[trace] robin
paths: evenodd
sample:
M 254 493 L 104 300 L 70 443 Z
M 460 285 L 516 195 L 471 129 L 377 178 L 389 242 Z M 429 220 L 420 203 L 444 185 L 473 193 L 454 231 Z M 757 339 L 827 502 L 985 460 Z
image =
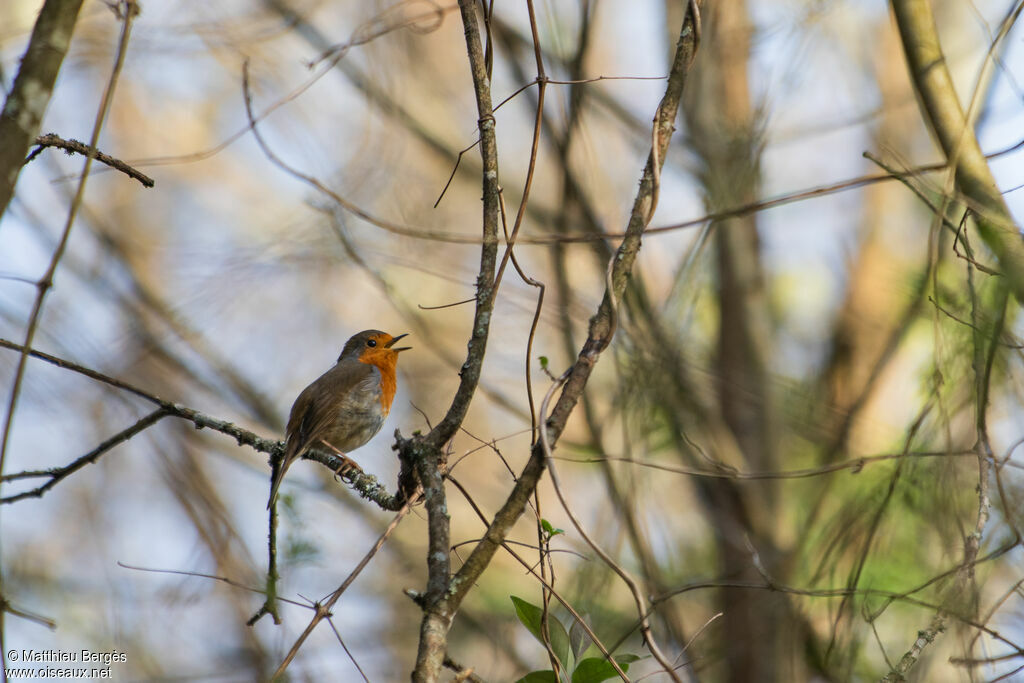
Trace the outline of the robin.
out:
M 287 425 L 285 454 L 278 472 L 272 484 L 268 508 L 275 502 L 279 487 L 290 465 L 312 448 L 327 448 L 338 454 L 345 462 L 339 470 L 359 467 L 344 454 L 365 445 L 380 429 L 389 412 L 396 390 L 396 367 L 399 353 L 411 347 L 394 348 L 394 344 L 407 335 L 392 336 L 379 330 L 365 330 L 351 337 L 346 343 L 335 365 L 301 392 L 292 407 Z

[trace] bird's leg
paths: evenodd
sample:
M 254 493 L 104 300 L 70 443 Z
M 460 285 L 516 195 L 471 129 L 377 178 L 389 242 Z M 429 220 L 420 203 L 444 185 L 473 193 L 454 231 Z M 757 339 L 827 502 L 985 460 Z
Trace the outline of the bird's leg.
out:
M 324 439 L 321 439 L 321 442 L 331 449 L 342 462 L 334 471 L 335 477 L 343 477 L 354 470 L 361 474 L 364 473 L 358 464 L 347 456 L 339 449 Z

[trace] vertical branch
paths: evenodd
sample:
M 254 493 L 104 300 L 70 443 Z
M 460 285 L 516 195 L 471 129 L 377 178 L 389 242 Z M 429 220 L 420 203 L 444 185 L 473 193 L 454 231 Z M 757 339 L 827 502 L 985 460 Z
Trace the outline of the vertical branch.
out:
M 576 361 L 564 374 L 565 384 L 550 416 L 540 425 L 548 448 L 553 448 L 564 430 L 569 416 L 580 398 L 592 371 L 602 352 L 610 343 L 615 329 L 616 303 L 624 292 L 639 250 L 643 234 L 656 203 L 658 179 L 672 133 L 687 72 L 697 48 L 699 19 L 695 3 L 691 3 L 683 21 L 665 92 L 655 116 L 652 138 L 652 149 L 644 169 L 628 223 L 627 234 L 611 262 L 608 273 L 606 291 L 597 311 L 591 319 L 588 338 L 580 351 Z M 456 610 L 474 583 L 484 571 L 514 524 L 520 517 L 544 470 L 545 446 L 539 441 L 533 447 L 530 458 L 507 499 L 490 524 L 484 536 L 452 580 L 446 602 L 449 612 Z
M 479 144 L 483 168 L 483 240 L 477 285 L 476 308 L 466 359 L 460 371 L 460 383 L 449 410 L 441 421 L 425 438 L 398 441 L 404 456 L 413 461 L 423 489 L 428 516 L 428 577 L 416 664 L 412 675 L 413 681 L 433 681 L 439 678 L 447 648 L 447 635 L 455 609 L 449 604 L 450 568 L 450 523 L 441 471 L 444 445 L 450 440 L 463 421 L 480 378 L 497 284 L 495 274 L 497 256 L 499 213 L 499 188 L 497 146 L 490 83 L 490 67 L 480 35 L 477 3 L 472 0 L 459 0 L 478 112 Z M 488 39 L 487 54 L 492 50 Z
M 447 635 L 454 614 L 522 513 L 543 472 L 545 451 L 540 442 L 535 443 L 525 469 L 486 533 L 457 574 L 449 580 L 448 544 L 448 518 L 440 472 L 440 447 L 451 437 L 467 410 L 479 376 L 495 289 L 487 278 L 495 262 L 499 200 L 496 149 L 487 67 L 477 25 L 476 4 L 467 0 L 460 1 L 480 117 L 481 153 L 484 164 L 484 245 L 478 284 L 477 310 L 467 360 L 462 370 L 460 387 L 444 420 L 423 439 L 400 440 L 400 446 L 417 464 L 427 503 L 430 537 L 428 555 L 429 578 L 416 665 L 412 675 L 414 681 L 437 681 L 445 655 Z M 657 110 L 652 133 L 652 149 L 645 166 L 624 239 L 609 265 L 605 295 L 590 324 L 590 333 L 574 365 L 565 373 L 566 383 L 549 420 L 542 424 L 548 448 L 555 445 L 603 350 L 610 344 L 616 328 L 616 304 L 626 287 L 641 244 L 642 236 L 656 206 L 660 172 L 674 127 L 686 74 L 698 46 L 699 18 L 696 2 L 690 2 L 681 30 L 665 93 Z
M 908 64 L 910 75 L 922 112 L 946 157 L 950 171 L 936 218 L 940 222 L 954 187 L 972 210 L 981 237 L 996 256 L 1005 279 L 996 285 L 996 319 L 985 351 L 985 336 L 979 326 L 978 298 L 974 288 L 972 270 L 968 269 L 968 283 L 971 296 L 974 337 L 975 411 L 976 445 L 979 475 L 977 516 L 974 527 L 964 540 L 963 560 L 952 584 L 944 593 L 942 606 L 933 617 L 927 630 L 921 631 L 912 646 L 882 680 L 887 681 L 906 680 L 906 675 L 919 660 L 924 649 L 943 631 L 950 607 L 964 599 L 964 591 L 971 581 L 983 531 L 989 516 L 988 478 L 992 453 L 987 431 L 987 408 L 991 368 L 1004 320 L 1008 292 L 1013 291 L 1019 301 L 1024 301 L 1024 243 L 981 150 L 973 128 L 981 92 L 979 78 L 966 114 L 957 96 L 942 50 L 929 0 L 892 0 L 892 7 Z M 986 55 L 983 70 L 992 68 L 994 52 L 1024 10 L 1024 5 L 1017 2 L 1006 16 Z
M 447 596 L 451 578 L 450 557 L 450 517 L 448 512 L 439 449 L 431 449 L 417 439 L 402 443 L 402 452 L 412 457 L 422 487 L 425 504 L 428 514 L 428 550 L 427 557 L 428 579 L 422 605 L 423 609 L 417 655 L 412 681 L 419 683 L 437 680 L 447 651 L 447 636 L 455 611 L 448 606 Z
M 426 438 L 433 447 L 439 448 L 452 438 L 464 418 L 478 384 L 484 357 L 496 286 L 494 275 L 497 257 L 499 217 L 499 187 L 497 146 L 489 75 L 478 25 L 477 3 L 467 0 L 460 0 L 459 4 L 464 27 L 471 70 L 477 104 L 480 141 L 479 145 L 483 168 L 483 242 L 477 286 L 476 308 L 466 360 L 460 371 L 460 384 L 447 414 Z
M 13 194 L 15 185 L 29 148 L 39 133 L 41 122 L 51 96 L 58 73 L 71 42 L 73 31 L 83 0 L 46 0 L 36 22 L 11 91 L 0 114 L 0 164 L 0 218 L 4 214 Z
M 545 72 L 533 0 L 527 0 L 527 5 L 537 73 L 538 93 L 531 151 L 525 189 L 516 217 L 511 238 L 498 274 L 499 279 L 512 252 L 513 244 L 525 214 L 531 184 L 538 154 L 538 149 L 544 121 L 544 104 L 548 78 Z M 556 679 L 561 677 L 561 664 L 552 647 L 550 639 L 549 608 L 551 592 L 547 585 L 554 586 L 554 568 L 551 560 L 549 542 L 543 527 L 543 515 L 539 492 L 535 489 L 533 494 L 535 511 L 541 581 L 542 607 L 540 631 Z M 529 398 L 531 417 L 531 446 L 536 445 L 539 435 L 537 427 L 537 417 L 534 409 L 530 373 L 530 353 L 528 344 L 526 364 L 526 386 Z M 531 343 L 540 311 L 539 304 L 530 339 Z M 541 289 L 540 302 L 544 296 Z M 547 576 L 550 568 L 551 577 Z
M 555 160 L 560 170 L 558 194 L 560 201 L 553 223 L 556 234 L 567 234 L 572 221 L 576 220 L 590 232 L 599 233 L 603 231 L 595 209 L 580 183 L 572 166 L 571 154 L 582 120 L 585 103 L 598 96 L 584 84 L 570 85 L 564 123 L 559 127 L 548 114 L 542 120 L 544 134 L 557 153 Z M 608 460 L 602 458 L 598 464 L 613 508 L 620 517 L 632 550 L 639 561 L 645 585 L 645 593 L 660 593 L 669 589 L 649 543 L 637 520 L 636 501 L 632 500 L 630 482 L 620 478 Z M 572 298 L 565 244 L 555 241 L 550 249 L 553 266 L 562 340 L 568 357 L 572 357 L 577 351 L 572 339 L 572 323 L 568 314 Z M 591 2 L 584 0 L 579 9 L 579 25 L 575 53 L 564 64 L 568 81 L 583 81 L 585 76 L 583 68 L 595 31 Z M 603 440 L 602 420 L 595 411 L 595 404 L 584 396 L 581 407 L 592 447 L 601 451 Z M 675 611 L 670 608 L 660 613 L 672 641 L 685 642 L 684 628 Z M 594 240 L 588 247 L 602 268 L 612 256 L 612 246 L 606 240 Z M 500 38 L 512 53 L 527 45 L 508 29 L 501 31 Z M 526 82 L 530 77 L 514 58 L 509 65 L 517 81 Z M 634 279 L 626 295 L 643 289 L 642 281 Z M 668 25 L 677 25 L 682 17 L 682 13 L 670 20 Z M 538 536 L 543 538 L 542 530 L 538 513 Z M 531 88 L 522 94 L 528 98 L 533 94 Z M 536 108 L 536 100 L 529 105 Z
M 900 34 L 911 77 L 924 116 L 955 173 L 956 188 L 975 210 L 979 231 L 984 241 L 994 253 L 1018 300 L 1024 302 L 1024 242 L 1003 198 L 956 93 L 939 40 L 930 0 L 892 0 L 892 8 Z M 1013 21 L 1006 21 L 1000 34 L 1001 39 Z

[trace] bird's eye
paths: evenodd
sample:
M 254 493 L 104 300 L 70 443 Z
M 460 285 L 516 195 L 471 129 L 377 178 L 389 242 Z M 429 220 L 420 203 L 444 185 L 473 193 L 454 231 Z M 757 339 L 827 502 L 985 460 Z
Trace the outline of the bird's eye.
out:
M 377 343 L 375 339 L 369 339 L 367 342 L 367 346 L 370 347 L 376 347 Z

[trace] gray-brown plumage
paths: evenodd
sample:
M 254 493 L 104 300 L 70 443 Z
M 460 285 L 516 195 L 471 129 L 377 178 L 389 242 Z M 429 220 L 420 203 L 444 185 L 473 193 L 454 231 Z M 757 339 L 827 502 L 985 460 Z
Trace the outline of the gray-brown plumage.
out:
M 304 389 L 293 404 L 286 429 L 286 449 L 280 468 L 272 484 L 268 508 L 275 502 L 283 477 L 291 464 L 313 447 L 343 455 L 364 445 L 379 431 L 388 414 L 396 389 L 396 369 L 398 353 L 409 347 L 393 348 L 394 343 L 406 335 L 393 336 L 378 330 L 366 330 L 355 335 L 346 342 L 337 364 Z

